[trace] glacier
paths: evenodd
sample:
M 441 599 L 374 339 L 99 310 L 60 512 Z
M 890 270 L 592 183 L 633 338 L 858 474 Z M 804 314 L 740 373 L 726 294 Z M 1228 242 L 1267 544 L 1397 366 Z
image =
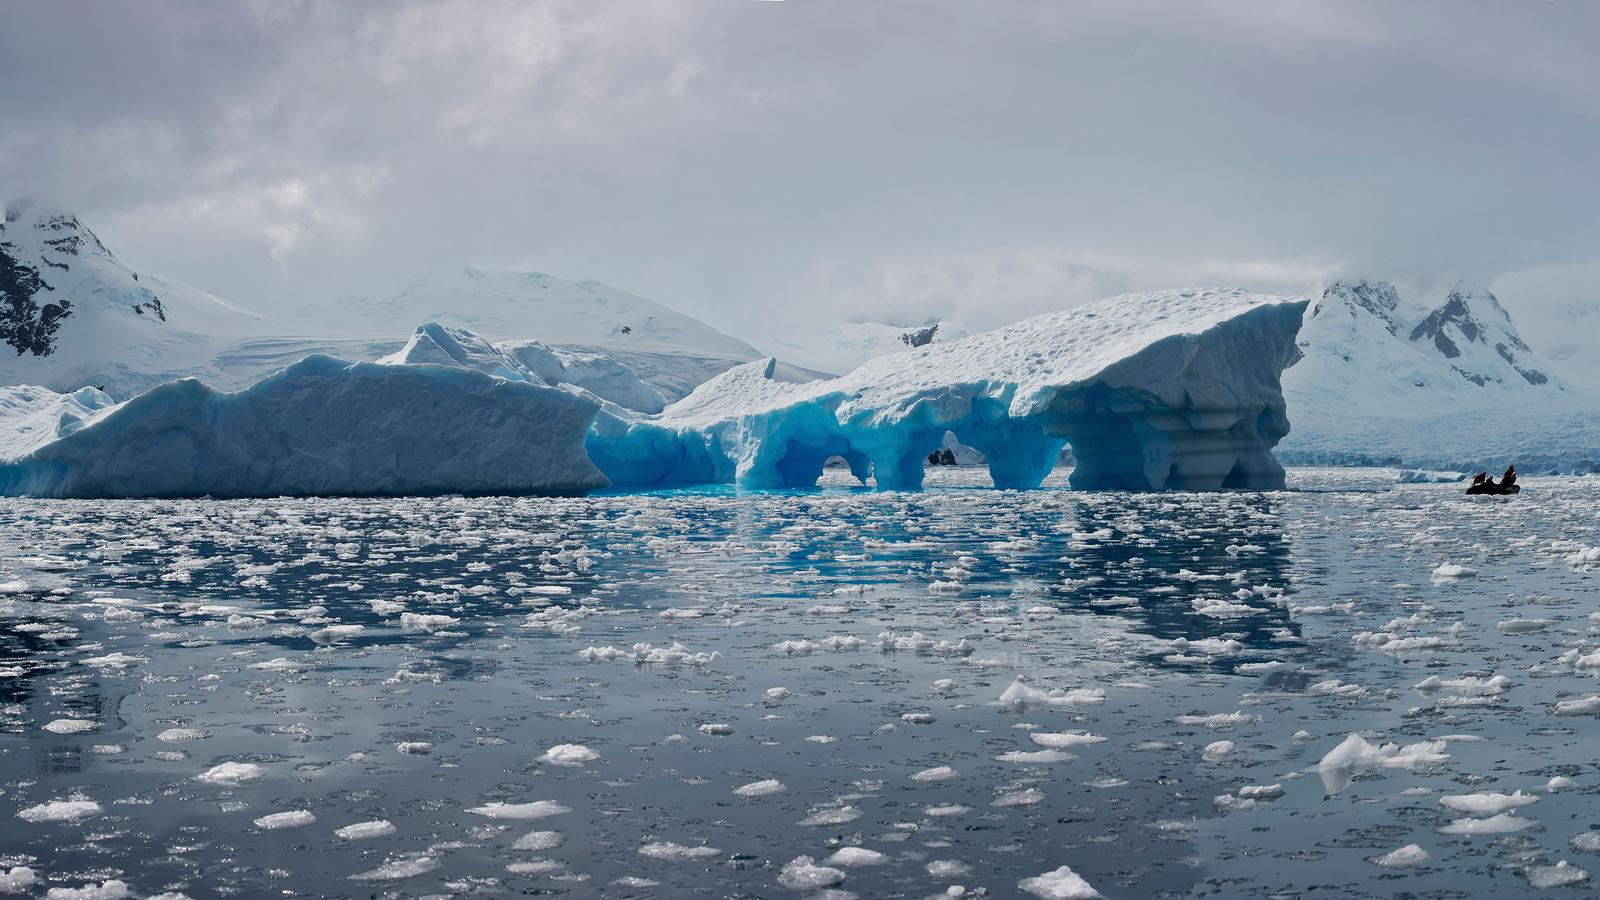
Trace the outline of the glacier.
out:
M 390 366 L 311 356 L 236 393 L 221 393 L 191 378 L 166 383 L 119 404 L 93 387 L 62 395 L 39 387 L 0 387 L 0 495 L 77 498 L 176 497 L 265 497 L 291 495 L 572 494 L 603 487 L 609 483 L 584 452 L 584 439 L 601 403 L 567 390 L 495 377 L 473 369 L 432 365 Z
M 843 377 L 796 384 L 775 379 L 776 359 L 740 365 L 711 379 L 657 416 L 639 416 L 608 408 L 598 413 L 587 444 L 590 457 L 616 486 L 628 488 L 730 482 L 749 489 L 813 486 L 828 460 L 841 457 L 863 484 L 870 477 L 880 489 L 920 488 L 927 454 L 943 445 L 947 431 L 983 454 L 997 488 L 1037 488 L 1069 444 L 1077 461 L 1069 482 L 1077 489 L 1164 490 L 1281 489 L 1285 473 L 1270 451 L 1290 429 L 1279 377 L 1299 356 L 1295 340 L 1308 301 L 1216 287 L 1123 295 L 962 339 L 875 358 Z

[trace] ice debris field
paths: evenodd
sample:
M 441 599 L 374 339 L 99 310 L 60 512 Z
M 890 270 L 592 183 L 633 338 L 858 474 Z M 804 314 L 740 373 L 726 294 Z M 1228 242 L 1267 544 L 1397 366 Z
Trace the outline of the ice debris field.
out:
M 887 490 L 920 487 L 926 458 L 951 435 L 985 455 L 993 485 L 1003 488 L 1038 488 L 1070 444 L 1076 488 L 1140 490 L 1279 489 L 1285 475 L 1270 451 L 1290 430 L 1279 376 L 1299 355 L 1294 342 L 1308 301 L 1217 287 L 1119 296 L 966 338 L 873 359 L 847 376 L 796 383 L 780 380 L 775 359 L 735 366 L 667 407 L 661 394 L 609 356 L 558 351 L 534 341 L 491 343 L 464 329 L 424 323 L 400 351 L 371 364 L 313 355 L 236 393 L 217 392 L 194 378 L 170 382 L 120 403 L 91 386 L 66 395 L 37 387 L 0 387 L 0 495 L 78 498 L 135 497 L 578 493 L 605 485 L 625 489 L 732 483 L 748 488 L 811 487 L 831 459 L 842 459 L 859 480 Z
M 1290 493 L 1086 493 L 1055 489 L 996 493 L 971 469 L 934 471 L 924 493 L 865 492 L 831 469 L 821 491 L 736 494 L 730 487 L 590 497 L 228 501 L 7 501 L 0 519 L 0 890 L 35 896 L 391 895 L 740 896 L 1539 896 L 1591 890 L 1600 847 L 1600 680 L 1600 486 L 1591 479 L 1527 478 L 1540 503 L 1468 500 L 1454 484 L 1398 483 L 1394 470 L 1289 470 Z

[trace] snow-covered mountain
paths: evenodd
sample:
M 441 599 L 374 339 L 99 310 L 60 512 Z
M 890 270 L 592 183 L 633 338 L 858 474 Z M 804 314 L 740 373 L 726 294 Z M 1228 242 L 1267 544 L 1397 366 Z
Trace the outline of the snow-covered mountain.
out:
M 309 355 L 324 354 L 367 362 L 400 352 L 419 324 L 434 322 L 467 328 L 496 342 L 536 342 L 564 356 L 567 373 L 596 385 L 602 377 L 628 381 L 634 374 L 668 399 L 684 396 L 707 379 L 731 367 L 764 356 L 759 350 L 694 318 L 634 294 L 594 281 L 572 282 L 537 272 L 488 272 L 471 268 L 411 280 L 361 296 L 286 312 L 281 319 L 255 314 L 203 291 L 136 271 L 117 258 L 75 214 L 39 201 L 11 201 L 0 229 L 0 385 L 34 384 L 65 392 L 92 385 L 121 400 L 174 378 L 192 375 L 221 390 L 238 390 Z M 803 382 L 822 374 L 783 364 L 779 376 Z
M 1582 470 L 1593 466 L 1600 437 L 1592 428 L 1600 402 L 1560 377 L 1548 362 L 1521 338 L 1510 316 L 1492 292 L 1458 285 L 1435 308 L 1408 306 L 1389 283 L 1378 281 L 1341 281 L 1329 286 L 1307 317 L 1297 340 L 1304 358 L 1284 374 L 1283 383 L 1293 429 L 1279 449 L 1285 461 L 1343 463 L 1388 462 L 1449 467 L 1491 467 L 1509 462 L 1531 462 L 1545 469 Z
M 7 204 L 0 228 L 0 384 L 36 384 L 67 392 L 92 384 L 121 399 L 159 383 L 190 374 L 210 374 L 219 347 L 241 337 L 272 331 L 277 323 L 194 288 L 136 272 L 124 264 L 72 213 L 36 201 L 18 200 Z
M 401 284 L 309 308 L 299 317 L 319 323 L 330 334 L 370 341 L 381 335 L 405 336 L 421 323 L 429 322 L 466 329 L 491 342 L 530 340 L 576 352 L 597 351 L 613 358 L 673 399 L 685 395 L 701 382 L 735 365 L 762 357 L 762 353 L 745 342 L 721 332 L 702 321 L 625 290 L 595 281 L 569 281 L 540 272 L 490 271 L 469 267 L 446 273 L 413 278 Z M 809 380 L 821 374 L 786 365 L 780 375 L 793 381 Z
M 1363 415 L 1399 415 L 1411 417 L 1486 405 L 1558 399 L 1570 392 L 1567 384 L 1522 340 L 1504 307 L 1491 292 L 1458 286 L 1434 309 L 1408 307 L 1390 284 L 1380 281 L 1341 281 L 1329 286 L 1307 317 L 1297 341 L 1305 357 L 1283 376 L 1298 430 L 1301 424 L 1341 410 Z
M 932 320 L 919 325 L 901 325 L 871 321 L 853 322 L 836 325 L 813 337 L 788 335 L 770 340 L 779 356 L 815 370 L 846 374 L 870 359 L 919 347 L 958 340 L 969 335 L 970 331 L 959 322 Z

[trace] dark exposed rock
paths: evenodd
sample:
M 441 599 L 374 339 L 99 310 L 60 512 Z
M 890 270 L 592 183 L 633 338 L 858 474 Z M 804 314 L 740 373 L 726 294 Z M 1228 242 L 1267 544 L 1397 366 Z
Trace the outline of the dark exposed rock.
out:
M 40 304 L 35 298 L 39 291 L 51 289 L 37 270 L 18 259 L 13 245 L 0 243 L 0 338 L 20 355 L 30 353 L 39 356 L 47 356 L 54 350 L 53 340 L 62 320 L 72 313 L 70 301 Z
M 901 342 L 913 348 L 925 346 L 932 343 L 940 327 L 938 322 L 923 328 L 901 333 L 900 338 Z

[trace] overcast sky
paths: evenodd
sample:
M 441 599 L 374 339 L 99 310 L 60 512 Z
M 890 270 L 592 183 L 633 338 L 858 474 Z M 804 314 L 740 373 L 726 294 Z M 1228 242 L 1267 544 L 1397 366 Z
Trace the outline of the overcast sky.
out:
M 1124 291 L 1210 283 L 1305 293 L 1342 274 L 1387 278 L 1426 296 L 1462 276 L 1498 287 L 1531 338 L 1571 336 L 1561 314 L 1600 296 L 1600 4 L 1587 0 L 1169 0 L 658 2 L 166 2 L 6 3 L 0 25 L 0 192 L 50 195 L 74 207 L 130 266 L 184 280 L 264 311 L 377 283 L 391 274 L 457 266 L 522 267 L 612 283 L 692 313 L 745 338 L 837 320 L 955 317 L 978 328 Z

